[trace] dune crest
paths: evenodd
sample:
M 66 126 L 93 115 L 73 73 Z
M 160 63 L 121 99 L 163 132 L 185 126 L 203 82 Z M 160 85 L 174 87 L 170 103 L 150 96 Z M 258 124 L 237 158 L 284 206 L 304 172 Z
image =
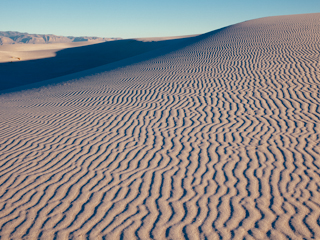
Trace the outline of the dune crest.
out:
M 159 49 L 167 48 L 185 41 L 195 36 L 180 36 L 182 37 L 153 38 L 117 40 L 93 44 L 89 42 L 77 42 L 69 43 L 22 45 L 6 45 L 0 46 L 0 73 L 1 77 L 0 91 L 21 86 L 43 81 L 94 68 L 116 62 Z M 118 66 L 122 66 L 121 62 Z
M 319 215 L 320 149 L 320 66 L 319 62 L 320 14 L 308 14 L 263 18 L 241 23 L 195 37 L 160 55 L 141 57 L 132 64 L 111 68 L 103 65 L 96 74 L 70 75 L 62 82 L 0 95 L 0 210 L 0 236 L 4 239 L 247 239 L 320 239 Z

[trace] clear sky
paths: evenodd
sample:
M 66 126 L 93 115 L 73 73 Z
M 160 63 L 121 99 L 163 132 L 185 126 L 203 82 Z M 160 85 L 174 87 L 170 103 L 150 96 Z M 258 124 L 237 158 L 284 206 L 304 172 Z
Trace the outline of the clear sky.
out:
M 0 0 L 0 31 L 16 31 L 43 34 L 51 34 L 69 36 L 84 36 L 117 37 L 127 38 L 142 37 L 173 36 L 204 33 L 232 24 L 251 19 L 268 16 L 320 12 L 320 0 L 218 0 L 111 0 L 5 0 Z

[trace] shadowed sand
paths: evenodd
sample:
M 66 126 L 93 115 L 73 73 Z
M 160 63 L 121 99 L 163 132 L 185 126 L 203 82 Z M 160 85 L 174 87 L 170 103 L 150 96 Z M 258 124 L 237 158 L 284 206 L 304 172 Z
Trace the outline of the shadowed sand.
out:
M 308 14 L 265 18 L 244 22 L 186 40 L 177 44 L 67 76 L 34 84 L 9 93 L 0 94 L 0 234 L 3 239 L 254 239 L 320 239 L 320 169 L 320 65 L 319 61 L 320 41 L 320 14 Z
M 185 40 L 194 36 L 184 36 L 182 37 L 160 38 L 128 39 L 126 40 L 118 40 L 93 44 L 91 42 L 69 43 L 41 44 L 27 45 L 29 44 L 9 45 L 4 45 L 0 46 L 0 72 L 1 80 L 0 91 L 6 89 L 54 78 L 81 71 L 121 60 L 145 53 L 157 49 L 159 49 L 185 41 Z

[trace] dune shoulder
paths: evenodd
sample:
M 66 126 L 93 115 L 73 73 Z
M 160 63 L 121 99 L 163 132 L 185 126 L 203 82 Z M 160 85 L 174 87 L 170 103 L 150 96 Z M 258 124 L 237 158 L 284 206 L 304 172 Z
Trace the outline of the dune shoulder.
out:
M 153 38 L 135 39 L 126 39 L 103 42 L 81 42 L 63 43 L 41 44 L 26 44 L 4 45 L 0 45 L 0 75 L 2 76 L 0 90 L 13 88 L 63 76 L 108 64 L 156 50 L 179 44 L 180 43 L 195 36 L 181 36 L 179 37 Z

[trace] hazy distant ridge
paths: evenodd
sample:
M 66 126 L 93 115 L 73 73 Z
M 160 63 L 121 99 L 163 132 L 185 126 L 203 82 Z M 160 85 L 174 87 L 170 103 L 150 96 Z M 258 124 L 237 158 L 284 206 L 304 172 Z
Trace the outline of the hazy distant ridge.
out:
M 27 43 L 31 44 L 46 43 L 64 43 L 71 42 L 92 41 L 108 41 L 116 39 L 114 38 L 109 38 L 91 37 L 83 36 L 85 37 L 62 36 L 58 36 L 50 34 L 33 34 L 10 31 L 3 32 L 5 31 L 0 31 L 0 45 L 7 44 L 16 44 Z

